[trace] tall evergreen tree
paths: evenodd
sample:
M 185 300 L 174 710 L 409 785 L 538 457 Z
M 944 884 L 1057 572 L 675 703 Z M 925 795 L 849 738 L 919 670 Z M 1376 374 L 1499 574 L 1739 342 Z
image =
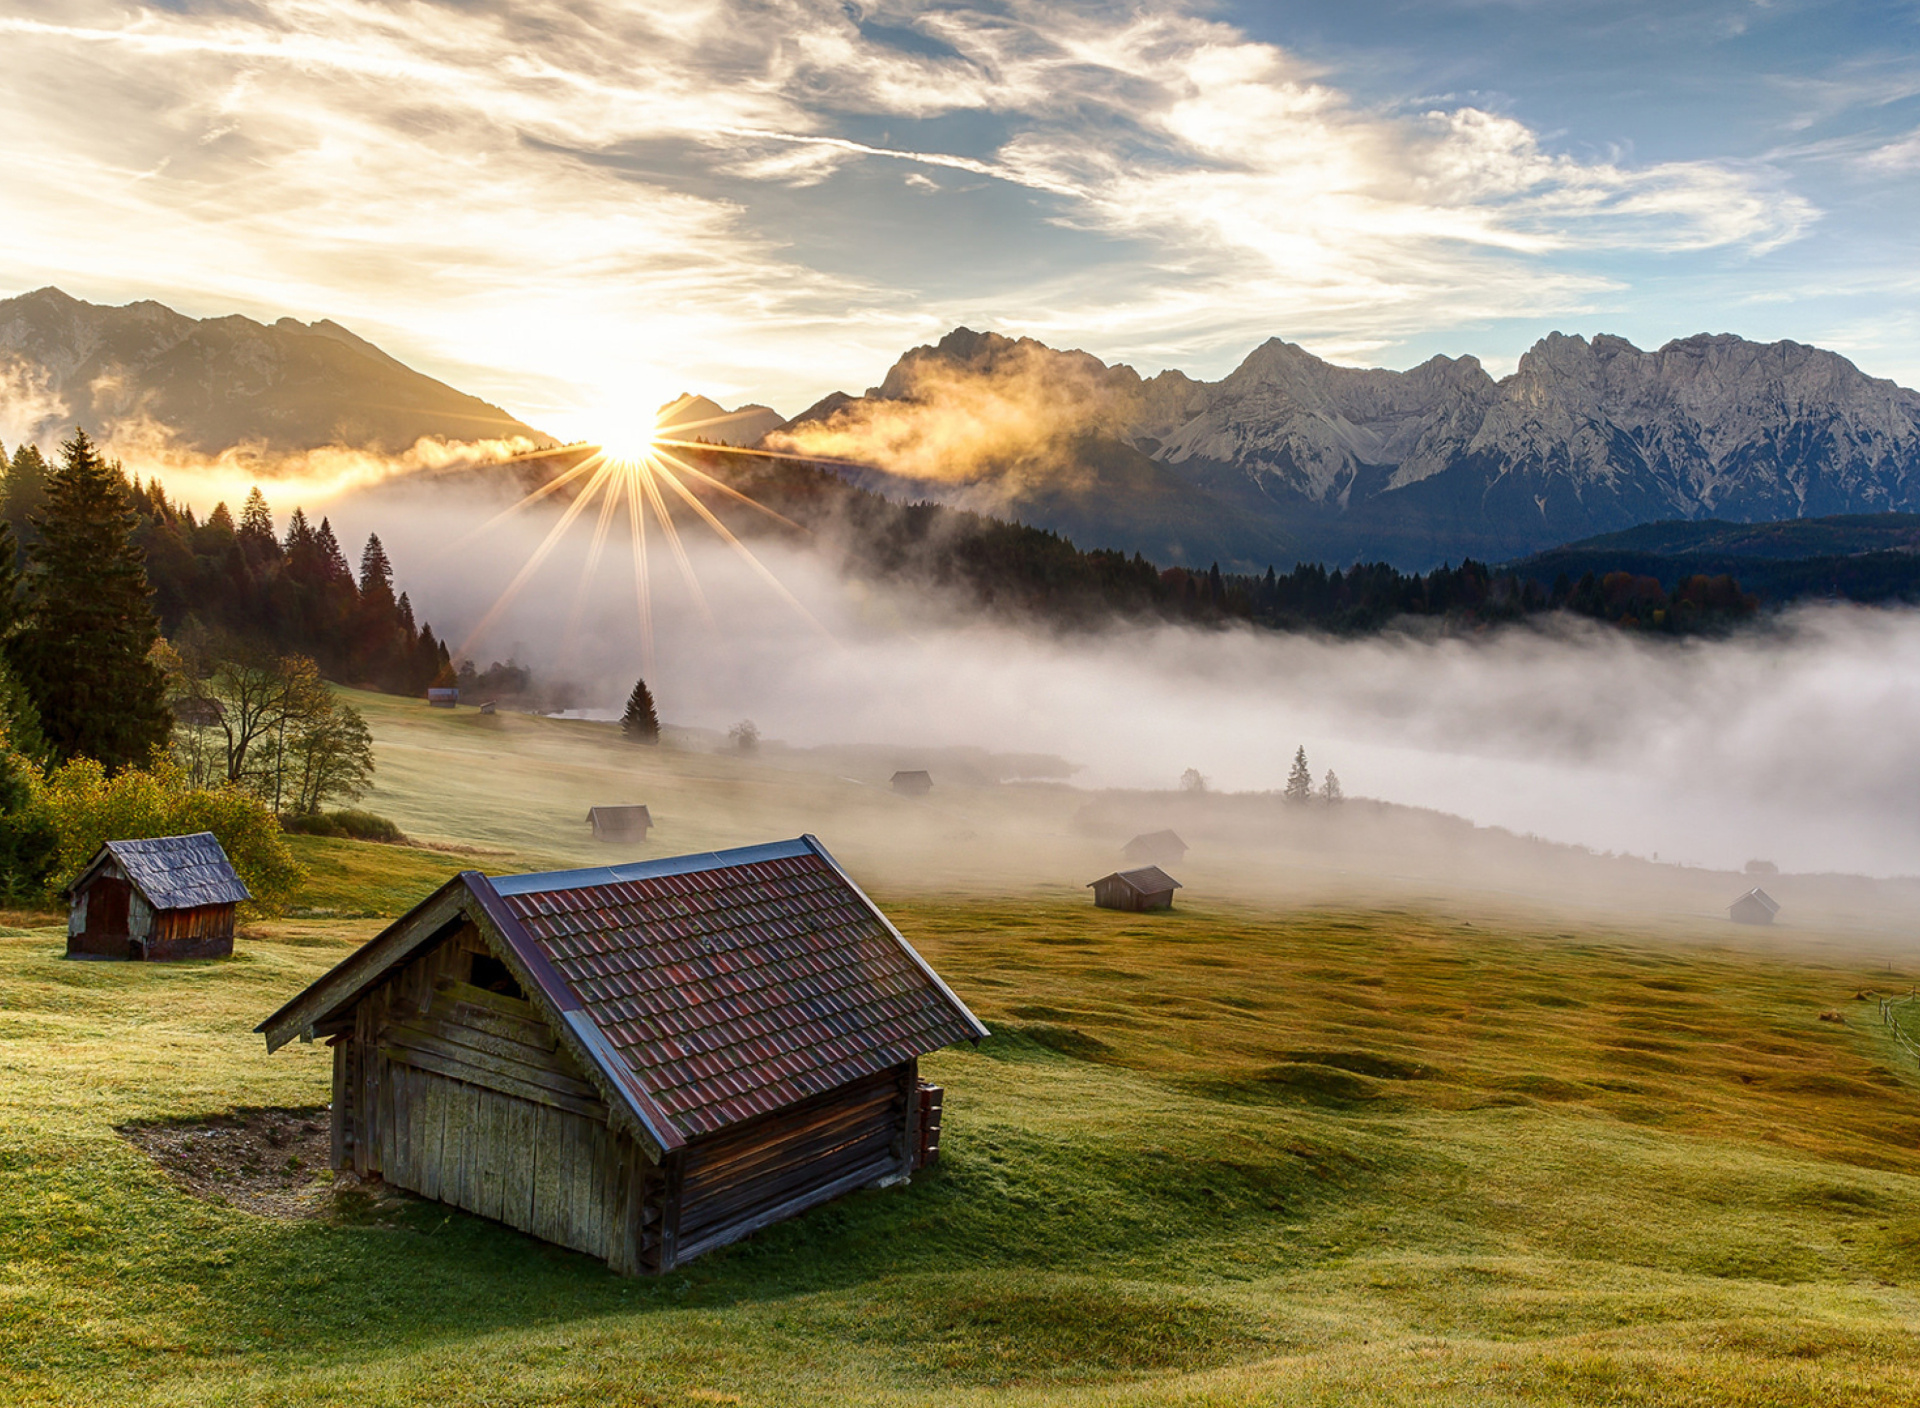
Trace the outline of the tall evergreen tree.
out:
M 120 466 L 107 462 L 81 428 L 62 447 L 63 459 L 48 477 L 46 506 L 38 521 L 41 540 L 30 549 L 24 619 L 7 650 L 20 679 L 37 707 L 41 726 L 56 757 L 90 756 L 112 770 L 144 762 L 170 735 L 172 721 L 164 700 L 164 680 L 147 655 L 159 635 L 143 555 L 133 538 L 135 519 Z
M 1313 781 L 1303 744 L 1298 749 L 1284 789 L 1284 800 L 1293 803 L 1303 803 L 1311 799 L 1313 791 Z
M 323 516 L 320 527 L 316 535 L 316 546 L 330 578 L 336 581 L 343 581 L 348 587 L 352 587 L 352 572 L 327 517 Z
M 239 534 L 271 540 L 275 539 L 276 535 L 270 508 L 258 485 L 252 487 L 244 504 L 238 530 Z
M 653 698 L 646 682 L 642 679 L 637 681 L 628 699 L 621 724 L 623 734 L 632 743 L 649 745 L 658 744 L 660 726 Z
M 370 535 L 362 554 L 359 590 L 362 600 L 385 607 L 393 606 L 392 568 L 376 532 Z
M 48 465 L 37 445 L 23 443 L 16 448 L 8 464 L 3 497 L 0 501 L 0 514 L 13 529 L 18 540 L 25 545 L 37 540 L 37 532 L 31 522 L 41 511 L 46 501 Z

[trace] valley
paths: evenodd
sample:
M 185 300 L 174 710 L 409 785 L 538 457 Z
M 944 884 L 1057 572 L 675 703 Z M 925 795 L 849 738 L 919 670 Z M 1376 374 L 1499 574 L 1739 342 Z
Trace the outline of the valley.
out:
M 1028 824 L 1030 842 L 1077 810 L 1019 784 L 959 782 L 919 805 L 839 778 L 841 758 L 753 759 L 619 744 L 606 726 L 504 718 L 474 769 L 481 719 L 366 699 L 383 759 L 380 806 L 447 851 L 292 838 L 314 875 L 295 915 L 252 925 L 231 961 L 158 965 L 67 964 L 47 918 L 16 913 L 1 940 L 0 1097 L 37 1118 L 0 1123 L 0 1247 L 10 1271 L 0 1401 L 130 1403 L 645 1403 L 1485 1403 L 1907 1402 L 1914 1364 L 1920 1074 L 1879 1023 L 1874 994 L 1910 986 L 1920 961 L 1903 926 L 1863 910 L 1754 933 L 1711 915 L 1497 892 L 1456 871 L 1386 883 L 1399 855 L 1366 880 L 1295 844 L 1264 848 L 1269 874 L 1196 856 L 1176 910 L 1155 916 L 1102 912 L 995 838 L 960 842 L 956 827 Z M 793 830 L 800 809 L 996 1034 L 926 1062 L 949 1093 L 941 1161 L 903 1189 L 859 1193 L 655 1281 L 622 1280 L 594 1262 L 445 1207 L 342 1185 L 313 1216 L 279 1218 L 210 1203 L 173 1183 L 116 1127 L 326 1102 L 326 1049 L 296 1045 L 268 1058 L 251 1026 L 458 866 L 505 870 L 607 859 L 571 810 L 620 790 L 657 800 L 659 854 Z M 1055 839 L 1086 870 L 1110 836 Z

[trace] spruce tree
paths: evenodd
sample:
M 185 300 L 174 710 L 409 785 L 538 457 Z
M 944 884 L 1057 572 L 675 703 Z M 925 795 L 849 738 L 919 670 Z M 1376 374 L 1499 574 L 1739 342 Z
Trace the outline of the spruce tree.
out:
M 659 742 L 660 726 L 653 698 L 645 682 L 642 678 L 636 682 L 627 702 L 621 725 L 623 733 L 628 740 L 638 744 L 653 745 Z
M 239 535 L 271 544 L 275 541 L 276 535 L 270 508 L 261 491 L 257 485 L 252 487 L 245 502 L 238 529 Z
M 1298 749 L 1284 789 L 1284 799 L 1291 803 L 1304 803 L 1311 799 L 1313 788 L 1313 781 L 1303 744 Z
M 37 540 L 37 533 L 31 522 L 42 510 L 46 501 L 48 465 L 38 446 L 24 443 L 16 447 L 7 468 L 4 496 L 0 501 L 0 514 L 13 529 L 18 541 L 27 545 Z
M 132 537 L 135 524 L 122 471 L 103 457 L 83 431 L 77 428 L 47 482 L 47 503 L 37 522 L 41 540 L 30 549 L 22 627 L 7 646 L 11 662 L 38 710 L 41 727 L 57 759 L 88 755 L 112 770 L 143 762 L 169 737 L 172 720 L 164 701 L 164 680 L 147 655 L 159 635 L 143 555 Z
M 362 601 L 390 608 L 394 603 L 391 565 L 377 534 L 370 534 L 362 555 L 359 591 Z

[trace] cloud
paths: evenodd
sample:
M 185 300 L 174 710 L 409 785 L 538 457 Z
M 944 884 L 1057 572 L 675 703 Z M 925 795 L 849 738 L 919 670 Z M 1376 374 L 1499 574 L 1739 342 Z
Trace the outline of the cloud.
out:
M 1612 287 L 1623 251 L 1767 250 L 1798 235 L 1815 213 L 1762 166 L 1700 161 L 1643 164 L 1566 156 L 1514 118 L 1464 105 L 1409 113 L 1364 107 L 1295 55 L 1170 2 L 1121 10 L 1032 0 L 962 10 L 790 0 L 448 6 L 356 0 L 128 7 L 117 0 L 24 0 L 0 20 L 10 59 L 0 77 L 0 184 L 10 199 L 0 258 L 19 277 L 96 297 L 167 296 L 195 312 L 328 315 L 548 427 L 573 432 L 598 403 L 657 403 L 692 382 L 715 394 L 809 399 L 940 326 L 985 319 L 1125 353 L 1249 342 L 1281 330 L 1327 353 L 1378 345 L 1426 324 L 1578 312 Z M 1031 249 L 1012 274 L 989 268 L 992 250 L 914 258 L 923 213 L 951 201 L 994 202 L 994 244 Z M 929 196 L 924 180 L 947 170 L 984 180 L 984 189 Z M 852 178 L 880 162 L 924 179 L 860 188 Z M 851 230 L 854 249 L 813 232 Z

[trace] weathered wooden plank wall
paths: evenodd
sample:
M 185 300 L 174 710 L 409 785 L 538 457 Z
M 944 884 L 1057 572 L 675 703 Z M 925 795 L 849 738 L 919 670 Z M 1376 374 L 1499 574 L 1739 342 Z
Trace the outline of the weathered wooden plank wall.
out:
M 672 1214 L 676 1260 L 685 1261 L 866 1183 L 908 1170 L 913 1155 L 906 1136 L 916 1063 L 908 1062 L 689 1146 L 671 1162 L 679 1166 L 681 1190 Z
M 649 1165 L 630 1140 L 610 1127 L 608 1109 L 529 1002 L 467 983 L 474 956 L 487 952 L 470 925 L 391 975 L 357 1004 L 353 1031 L 335 1039 L 335 1166 L 345 1167 L 607 1260 L 627 1272 L 643 1270 L 635 1241 Z

